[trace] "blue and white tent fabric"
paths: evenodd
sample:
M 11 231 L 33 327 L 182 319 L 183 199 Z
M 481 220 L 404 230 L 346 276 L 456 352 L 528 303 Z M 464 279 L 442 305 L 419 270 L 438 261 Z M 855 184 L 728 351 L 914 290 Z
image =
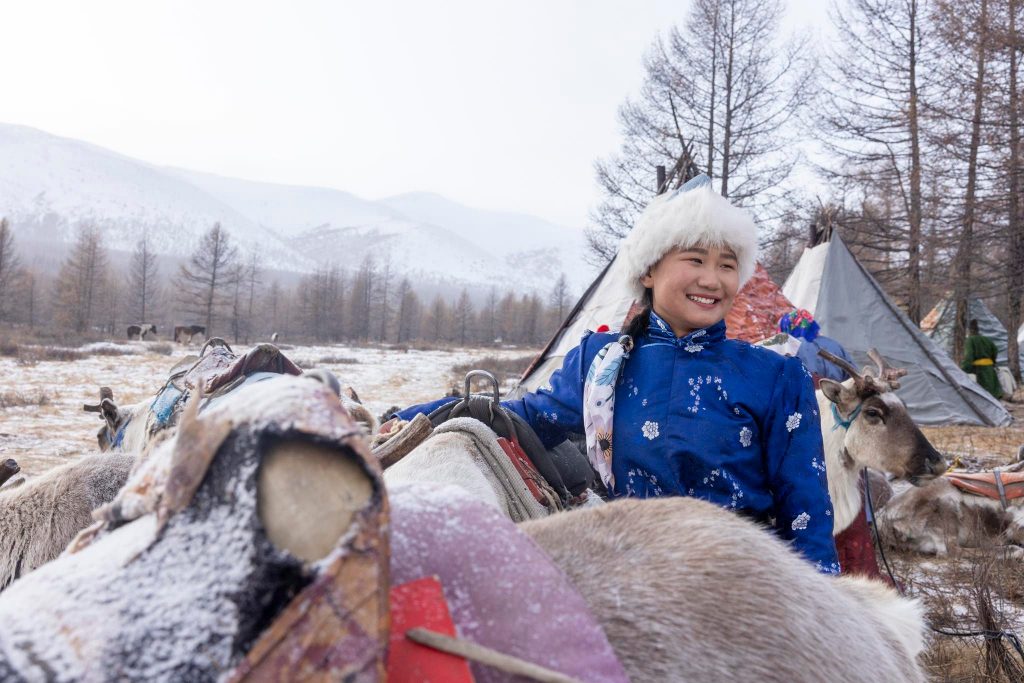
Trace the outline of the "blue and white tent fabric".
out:
M 829 240 L 806 250 L 783 287 L 783 293 L 795 306 L 809 310 L 821 327 L 822 333 L 840 342 L 859 365 L 869 364 L 867 351 L 875 347 L 893 366 L 906 368 L 908 372 L 897 393 L 905 402 L 913 419 L 920 425 L 968 424 L 986 426 L 1005 426 L 1013 420 L 1005 407 L 960 369 L 943 349 L 919 329 L 889 298 L 878 283 L 856 259 L 837 234 Z

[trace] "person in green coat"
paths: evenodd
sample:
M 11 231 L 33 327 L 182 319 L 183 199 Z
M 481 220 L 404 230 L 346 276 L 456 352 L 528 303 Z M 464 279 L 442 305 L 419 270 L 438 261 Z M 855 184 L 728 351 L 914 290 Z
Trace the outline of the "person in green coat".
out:
M 999 381 L 996 368 L 997 348 L 992 340 L 980 334 L 977 320 L 973 319 L 969 321 L 969 330 L 970 334 L 965 341 L 964 357 L 961 366 L 964 371 L 975 375 L 979 384 L 997 399 L 1002 397 L 1002 388 Z

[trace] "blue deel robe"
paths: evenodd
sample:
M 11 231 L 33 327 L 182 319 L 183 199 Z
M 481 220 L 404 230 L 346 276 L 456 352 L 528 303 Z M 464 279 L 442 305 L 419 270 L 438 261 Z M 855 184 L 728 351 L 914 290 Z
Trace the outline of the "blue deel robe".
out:
M 653 312 L 646 333 L 636 344 L 625 363 L 616 388 L 613 437 L 614 496 L 652 497 L 670 495 L 686 495 L 701 498 L 774 526 L 774 531 L 826 574 L 840 572 L 832 534 L 833 514 L 828 492 L 817 403 L 810 376 L 798 358 L 788 358 L 738 340 L 726 339 L 724 321 L 680 338 Z M 586 373 L 596 353 L 619 334 L 587 334 L 579 346 L 569 352 L 547 386 L 518 400 L 502 403 L 528 421 L 547 446 L 557 445 L 569 433 L 583 433 L 583 387 Z M 397 415 L 408 420 L 454 399 L 444 399 L 404 410 Z

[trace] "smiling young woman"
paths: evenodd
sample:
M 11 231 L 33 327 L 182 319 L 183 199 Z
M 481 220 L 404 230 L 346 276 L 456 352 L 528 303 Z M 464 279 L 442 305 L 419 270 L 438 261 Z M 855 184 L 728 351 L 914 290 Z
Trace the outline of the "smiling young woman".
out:
M 725 318 L 731 307 L 739 287 L 738 259 L 731 248 L 706 248 L 694 246 L 683 249 L 676 248 L 664 255 L 641 280 L 645 288 L 652 290 L 652 299 L 658 303 L 653 306 L 655 312 L 668 323 L 677 336 L 684 336 L 697 329 L 708 327 Z
M 839 567 L 832 535 L 832 508 L 828 493 L 817 404 L 811 379 L 800 361 L 725 336 L 725 320 L 738 290 L 753 274 L 757 251 L 757 230 L 751 216 L 713 191 L 707 178 L 701 175 L 670 195 L 655 198 L 624 241 L 619 254 L 627 266 L 628 283 L 645 307 L 621 333 L 588 333 L 541 390 L 501 405 L 526 419 L 549 448 L 573 432 L 586 434 L 589 460 L 612 496 L 651 497 L 681 495 L 703 498 L 770 526 L 824 573 L 838 573 Z M 443 400 L 401 411 L 404 420 L 442 405 Z

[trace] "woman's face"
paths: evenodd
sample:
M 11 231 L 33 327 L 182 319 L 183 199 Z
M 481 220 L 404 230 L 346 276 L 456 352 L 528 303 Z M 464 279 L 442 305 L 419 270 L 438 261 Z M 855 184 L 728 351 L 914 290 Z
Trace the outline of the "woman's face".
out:
M 725 318 L 732 305 L 739 286 L 738 261 L 734 252 L 727 247 L 719 248 L 695 248 L 675 249 L 664 255 L 641 281 L 644 286 L 652 290 L 654 311 L 671 326 L 676 335 L 681 337 L 697 329 L 708 327 Z

